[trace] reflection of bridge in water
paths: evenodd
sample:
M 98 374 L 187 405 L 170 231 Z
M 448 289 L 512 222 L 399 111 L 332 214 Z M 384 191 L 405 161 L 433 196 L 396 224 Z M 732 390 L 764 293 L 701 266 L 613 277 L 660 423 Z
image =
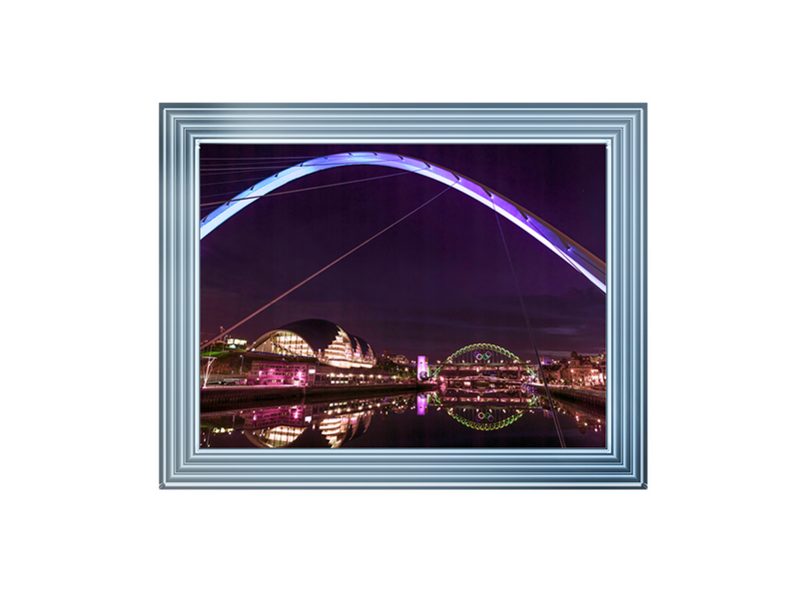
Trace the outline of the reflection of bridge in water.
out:
M 605 394 L 591 396 L 559 393 L 560 400 L 553 399 L 544 383 L 541 366 L 533 366 L 502 347 L 487 343 L 476 343 L 464 347 L 456 351 L 434 370 L 432 377 L 438 381 L 440 394 L 434 397 L 442 404 L 453 402 L 458 405 L 449 409 L 451 416 L 468 427 L 487 430 L 504 428 L 537 406 L 551 415 L 563 414 L 573 416 L 582 433 L 591 428 L 595 431 L 602 430 L 605 424 Z M 564 447 L 560 424 L 556 415 L 553 422 Z M 476 405 L 486 405 L 486 411 L 460 405 L 467 402 Z
M 456 351 L 433 370 L 432 378 L 443 382 L 456 383 L 461 382 L 467 387 L 476 387 L 482 384 L 487 387 L 493 386 L 511 386 L 536 380 L 536 373 L 531 365 L 502 347 L 486 343 L 480 343 L 467 346 Z
M 290 404 L 201 414 L 201 446 L 209 446 L 211 438 L 227 434 L 242 433 L 251 445 L 261 448 L 306 447 L 322 447 L 337 448 L 365 434 L 377 418 L 383 419 L 393 414 L 415 413 L 419 416 L 442 411 L 458 423 L 470 429 L 487 432 L 506 428 L 527 414 L 541 414 L 549 417 L 551 412 L 545 397 L 527 395 L 517 388 L 470 396 L 458 395 L 448 389 L 446 393 L 421 393 L 416 396 L 404 396 Z M 574 419 L 578 429 L 582 434 L 587 430 L 602 430 L 605 425 L 605 414 L 560 401 L 557 412 Z
M 574 425 L 582 434 L 589 430 L 599 432 L 605 429 L 605 396 L 587 397 L 563 390 L 550 401 L 533 366 L 504 349 L 490 344 L 473 344 L 457 351 L 434 370 L 431 383 L 437 386 L 437 391 L 410 395 L 310 401 L 303 399 L 282 404 L 267 402 L 257 408 L 202 413 L 201 445 L 210 445 L 211 438 L 221 434 L 242 433 L 251 445 L 264 448 L 299 447 L 322 447 L 339 448 L 369 431 L 376 414 L 382 418 L 415 410 L 417 415 L 427 415 L 429 411 L 444 412 L 459 424 L 474 430 L 488 432 L 506 428 L 528 414 L 539 414 L 551 419 L 564 447 L 559 418 L 563 416 L 564 430 Z
M 490 208 L 500 217 L 507 219 L 540 242 L 586 277 L 601 291 L 606 292 L 606 265 L 577 243 L 522 207 L 485 186 L 457 173 L 429 162 L 399 155 L 369 151 L 356 152 L 352 151 L 310 159 L 276 173 L 249 188 L 212 211 L 200 221 L 201 240 L 230 218 L 258 199 L 297 179 L 323 170 L 350 165 L 378 165 L 415 173 L 442 183 L 447 187 L 428 202 L 450 189 L 458 191 Z M 497 395 L 493 403 L 483 394 L 484 390 L 512 390 L 544 380 L 535 343 L 531 334 L 539 379 L 534 368 L 503 348 L 490 344 L 474 344 L 456 351 L 431 376 L 446 386 L 441 391 L 444 397 L 437 406 L 445 408 L 459 422 L 470 421 L 463 413 L 474 406 L 449 406 L 449 389 L 457 394 L 475 394 L 477 399 L 472 402 L 488 410 L 477 410 L 474 415 L 484 425 L 497 424 L 499 416 L 520 418 L 524 412 L 532 412 L 539 399 L 535 395 L 527 400 L 527 408 L 515 407 L 523 401 Z M 244 432 L 253 444 L 268 447 L 286 446 L 294 443 L 313 431 L 319 432 L 333 448 L 365 433 L 370 425 L 372 415 L 383 411 L 364 400 L 345 403 L 358 408 L 338 409 L 329 404 L 286 406 L 237 411 L 232 414 L 232 425 L 237 425 L 239 416 Z M 557 408 L 546 391 L 547 398 L 556 433 L 563 448 L 565 444 L 557 416 Z M 429 398 L 425 393 L 416 399 L 417 414 L 426 414 Z M 321 272 L 321 270 L 261 308 L 261 312 Z M 398 223 L 396 222 L 337 260 L 344 258 Z M 221 338 L 256 314 L 252 315 L 221 333 Z M 524 312 L 526 303 L 519 294 Z M 488 408 L 500 409 L 489 414 Z M 530 331 L 526 311 L 525 320 Z M 500 226 L 504 245 L 505 237 Z

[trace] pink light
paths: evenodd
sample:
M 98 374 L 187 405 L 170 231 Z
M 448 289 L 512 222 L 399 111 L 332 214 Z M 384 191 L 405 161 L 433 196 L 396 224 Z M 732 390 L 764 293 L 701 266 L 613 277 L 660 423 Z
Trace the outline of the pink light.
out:
M 428 394 L 419 394 L 417 397 L 417 415 L 425 415 L 427 410 L 428 402 Z

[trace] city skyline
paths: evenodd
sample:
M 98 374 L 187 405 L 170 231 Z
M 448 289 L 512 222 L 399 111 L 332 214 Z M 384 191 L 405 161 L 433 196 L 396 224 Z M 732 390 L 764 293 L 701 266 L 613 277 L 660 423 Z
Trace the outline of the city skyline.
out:
M 201 242 L 201 331 L 203 339 L 231 326 L 440 193 L 434 201 L 229 334 L 252 342 L 264 333 L 296 320 L 322 317 L 367 340 L 379 355 L 383 350 L 413 358 L 422 354 L 440 360 L 467 344 L 481 341 L 501 345 L 523 358 L 535 357 L 505 250 L 507 245 L 540 355 L 596 354 L 605 351 L 605 296 L 581 274 L 505 219 L 498 222 L 493 211 L 440 183 L 416 175 L 378 166 L 348 166 L 313 174 L 279 189 L 283 194 L 263 198 L 235 216 Z M 526 208 L 605 261 L 605 147 L 601 145 L 201 145 L 201 217 L 255 183 L 303 159 L 354 151 L 392 152 L 432 162 L 476 180 Z

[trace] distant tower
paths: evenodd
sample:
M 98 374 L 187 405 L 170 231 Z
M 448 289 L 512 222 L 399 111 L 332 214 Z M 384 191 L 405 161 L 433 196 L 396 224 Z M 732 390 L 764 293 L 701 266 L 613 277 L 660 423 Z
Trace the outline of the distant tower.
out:
M 418 356 L 417 367 L 417 373 L 419 380 L 425 380 L 429 378 L 429 370 L 428 361 L 426 356 Z

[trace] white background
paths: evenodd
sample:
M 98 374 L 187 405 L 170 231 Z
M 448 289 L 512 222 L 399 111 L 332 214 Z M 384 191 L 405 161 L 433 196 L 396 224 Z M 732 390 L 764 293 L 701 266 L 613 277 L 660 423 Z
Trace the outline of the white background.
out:
M 2 22 L 3 347 L 3 591 L 8 600 L 300 600 L 450 601 L 545 600 L 563 601 L 790 600 L 800 597 L 797 577 L 801 569 L 800 466 L 801 403 L 800 232 L 802 213 L 801 21 L 790 2 L 683 2 L 441 3 L 433 1 L 400 3 L 142 2 L 43 2 L 6 6 Z M 159 491 L 157 486 L 158 324 L 158 102 L 226 102 L 649 102 L 649 487 L 648 491 L 281 491 Z

